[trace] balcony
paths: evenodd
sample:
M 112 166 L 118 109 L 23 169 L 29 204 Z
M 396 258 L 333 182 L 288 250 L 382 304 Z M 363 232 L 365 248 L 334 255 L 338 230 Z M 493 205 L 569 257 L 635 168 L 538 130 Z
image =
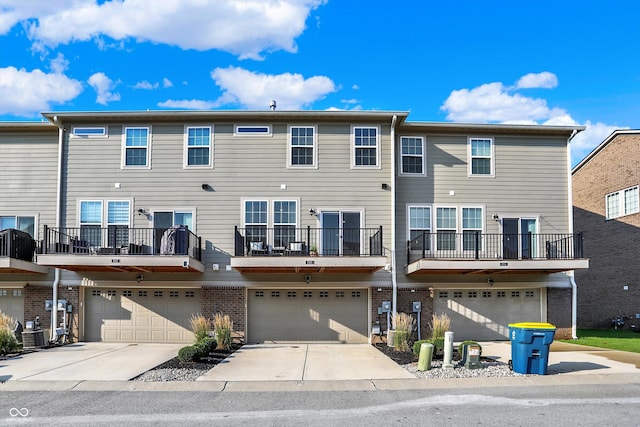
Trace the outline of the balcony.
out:
M 382 269 L 388 262 L 383 245 L 382 227 L 376 228 L 298 228 L 287 226 L 268 228 L 261 226 L 251 226 L 244 228 L 235 227 L 235 251 L 230 265 L 239 272 L 262 273 L 369 273 Z
M 496 274 L 501 273 L 524 274 L 530 273 L 545 274 L 589 268 L 589 260 L 583 257 L 583 234 L 486 234 L 474 231 L 463 233 L 451 233 L 447 232 L 435 233 L 424 232 L 407 242 L 407 261 L 406 274 Z
M 97 226 L 85 226 L 77 228 L 50 228 L 45 226 L 42 247 L 37 259 L 38 264 L 80 272 L 94 271 L 111 272 L 204 272 L 204 266 L 201 260 L 201 238 L 193 233 L 185 226 L 166 228 L 129 228 L 125 226 L 112 226 L 105 228 Z
M 15 229 L 7 229 L 0 231 L 0 274 L 19 273 L 32 273 L 45 274 L 48 272 L 48 268 L 38 265 L 33 262 L 36 248 L 36 242 L 29 234 Z

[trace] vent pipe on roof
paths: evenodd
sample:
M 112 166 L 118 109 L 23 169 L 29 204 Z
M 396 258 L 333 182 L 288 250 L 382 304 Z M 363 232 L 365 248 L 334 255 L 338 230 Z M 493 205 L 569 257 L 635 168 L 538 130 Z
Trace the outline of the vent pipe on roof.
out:
M 271 100 L 269 106 L 270 110 L 275 111 L 276 109 L 276 100 Z

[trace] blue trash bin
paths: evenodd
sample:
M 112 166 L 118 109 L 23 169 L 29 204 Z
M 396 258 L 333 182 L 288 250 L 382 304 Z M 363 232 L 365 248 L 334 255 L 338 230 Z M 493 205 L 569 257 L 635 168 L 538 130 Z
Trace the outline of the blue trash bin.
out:
M 549 353 L 549 348 L 553 340 L 556 328 L 554 325 L 548 323 L 532 322 L 521 322 L 521 323 L 508 324 L 511 344 L 512 364 L 512 371 L 523 374 L 535 374 L 544 375 L 547 373 Z

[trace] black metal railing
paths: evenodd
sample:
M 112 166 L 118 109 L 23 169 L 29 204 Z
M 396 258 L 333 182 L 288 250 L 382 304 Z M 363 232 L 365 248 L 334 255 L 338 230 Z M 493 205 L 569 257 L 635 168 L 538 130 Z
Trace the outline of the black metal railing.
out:
M 474 260 L 524 259 L 541 260 L 558 259 L 567 260 L 584 258 L 582 233 L 572 234 L 536 234 L 532 233 L 516 234 L 487 234 L 476 231 L 471 231 L 463 233 L 443 232 L 436 233 L 422 232 L 407 242 L 407 264 L 424 258 L 433 259 Z
M 249 226 L 242 228 L 236 226 L 234 230 L 235 236 L 235 256 L 308 256 L 312 255 L 327 256 L 380 256 L 384 255 L 382 226 L 375 228 L 300 228 L 285 226 L 269 228 L 261 226 Z
M 187 255 L 201 261 L 201 238 L 189 230 L 187 226 L 179 226 L 168 228 L 131 228 L 124 226 L 110 226 L 105 228 L 97 226 L 85 226 L 73 228 L 50 228 L 44 225 L 44 239 L 41 250 L 43 254 L 106 255 Z
M 7 257 L 31 262 L 33 261 L 36 248 L 36 242 L 28 233 L 15 229 L 7 229 L 0 231 L 0 257 Z

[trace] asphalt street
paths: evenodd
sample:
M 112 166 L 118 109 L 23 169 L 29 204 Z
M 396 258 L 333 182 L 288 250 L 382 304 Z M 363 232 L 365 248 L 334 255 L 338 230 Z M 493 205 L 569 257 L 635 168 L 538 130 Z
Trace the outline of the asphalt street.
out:
M 149 391 L 122 392 L 104 391 L 21 391 L 3 392 L 0 401 L 0 425 L 140 425 L 168 426 L 181 424 L 238 426 L 257 425 L 299 426 L 304 425 L 319 426 L 426 425 L 434 423 L 441 426 L 478 425 L 491 425 L 615 426 L 638 425 L 640 421 L 640 384 L 579 384 L 573 385 L 501 387 L 464 387 L 409 390 L 286 392 L 206 392 L 176 391 L 167 392 Z

